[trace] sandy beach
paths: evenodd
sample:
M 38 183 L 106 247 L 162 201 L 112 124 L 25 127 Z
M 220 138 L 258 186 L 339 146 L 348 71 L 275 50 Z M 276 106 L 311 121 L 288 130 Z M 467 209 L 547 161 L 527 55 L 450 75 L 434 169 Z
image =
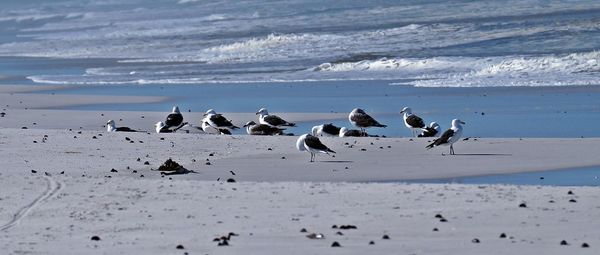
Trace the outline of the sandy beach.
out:
M 495 254 L 566 254 L 596 254 L 600 243 L 597 220 L 599 204 L 597 187 L 570 187 L 438 184 L 403 184 L 401 181 L 546 170 L 600 165 L 600 138 L 472 138 L 455 144 L 457 155 L 447 157 L 447 147 L 425 150 L 428 139 L 394 138 L 322 138 L 323 142 L 337 152 L 335 156 L 317 155 L 317 162 L 309 163 L 309 153 L 297 151 L 294 146 L 297 136 L 260 137 L 243 135 L 225 136 L 208 135 L 197 132 L 168 134 L 145 133 L 106 133 L 104 125 L 108 119 L 118 120 L 118 124 L 151 131 L 152 124 L 164 118 L 166 112 L 53 110 L 48 108 L 83 103 L 151 102 L 162 98 L 24 94 L 8 91 L 0 95 L 7 106 L 0 121 L 0 158 L 3 162 L 0 183 L 2 187 L 0 215 L 0 247 L 10 254 L 105 254 L 109 253 L 132 254 L 282 254 L 363 254 L 367 253 L 440 254 L 481 254 L 493 250 Z M 347 118 L 343 113 L 277 113 L 291 121 L 300 122 Z M 193 172 L 186 174 L 162 175 L 156 169 L 169 157 Z M 225 113 L 239 125 L 257 117 L 252 113 Z M 224 247 L 212 240 L 230 232 L 236 233 Z M 203 113 L 183 113 L 189 121 L 197 122 Z M 311 233 L 324 235 L 324 239 L 309 239 Z M 330 247 L 337 241 L 341 247 Z

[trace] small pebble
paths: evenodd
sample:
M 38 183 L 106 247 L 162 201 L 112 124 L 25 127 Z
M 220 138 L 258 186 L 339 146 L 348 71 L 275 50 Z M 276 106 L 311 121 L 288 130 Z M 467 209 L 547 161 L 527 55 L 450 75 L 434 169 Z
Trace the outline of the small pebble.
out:
M 146 162 L 145 160 L 144 165 L 150 165 L 150 164 L 147 160 Z
M 176 246 L 176 249 L 184 249 L 184 246 L 180 244 Z
M 562 240 L 560 243 L 561 247 L 562 246 L 568 245 L 568 242 L 566 240 Z
M 113 168 L 114 169 L 112 169 L 109 171 L 115 173 L 118 172 L 117 170 Z
M 227 182 L 230 183 L 235 183 L 236 182 L 235 179 L 231 178 L 227 179 Z
M 101 240 L 99 236 L 92 236 L 91 239 L 93 241 L 100 241 Z
M 522 203 L 518 205 L 520 206 L 518 207 L 522 208 L 526 208 L 528 206 L 524 203 Z
M 433 232 L 437 232 L 440 230 L 437 228 L 433 228 L 432 232 L 433 230 Z
M 332 243 L 331 247 L 341 247 L 341 245 L 336 241 Z
M 374 241 L 370 241 L 369 244 L 370 245 L 375 245 L 375 242 Z
M 569 202 L 574 203 L 578 202 L 574 199 L 570 199 Z
M 299 231 L 302 233 L 304 233 L 308 231 L 304 228 L 303 228 Z
M 501 233 L 499 237 L 500 238 L 506 238 L 507 237 L 505 233 Z
M 385 235 L 383 235 L 382 239 L 387 240 L 391 239 L 390 238 L 386 233 Z
M 586 243 L 584 243 L 580 246 L 583 248 L 589 248 L 590 246 Z
M 472 243 L 480 243 L 480 240 L 476 238 L 474 238 L 473 240 L 472 238 Z

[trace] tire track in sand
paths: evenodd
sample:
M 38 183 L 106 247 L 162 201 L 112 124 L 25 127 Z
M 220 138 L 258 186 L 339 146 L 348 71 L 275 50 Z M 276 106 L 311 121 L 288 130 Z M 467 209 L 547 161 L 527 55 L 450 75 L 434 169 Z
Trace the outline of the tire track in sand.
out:
M 41 203 L 55 195 L 55 194 L 62 189 L 63 185 L 49 176 L 43 176 L 47 183 L 46 189 L 43 193 L 30 203 L 22 207 L 15 213 L 10 221 L 0 226 L 0 231 L 5 231 L 17 225 L 30 211 Z

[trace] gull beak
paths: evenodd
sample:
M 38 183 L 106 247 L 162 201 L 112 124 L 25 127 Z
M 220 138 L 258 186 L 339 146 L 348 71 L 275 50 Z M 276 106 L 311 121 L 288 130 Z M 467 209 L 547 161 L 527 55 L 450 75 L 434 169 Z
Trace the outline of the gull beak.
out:
M 203 115 L 204 117 L 208 115 L 206 114 L 205 112 Z
M 256 112 L 255 115 L 261 114 L 260 113 L 260 112 Z
M 462 121 L 459 123 L 463 124 L 467 124 L 465 122 Z
M 400 113 L 404 113 L 406 111 L 402 110 L 401 109 Z

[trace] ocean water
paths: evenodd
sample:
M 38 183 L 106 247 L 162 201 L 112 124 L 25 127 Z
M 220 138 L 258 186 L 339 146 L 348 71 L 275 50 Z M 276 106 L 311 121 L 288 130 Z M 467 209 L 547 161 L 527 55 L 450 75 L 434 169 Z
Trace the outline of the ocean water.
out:
M 409 106 L 427 122 L 436 121 L 445 129 L 454 117 L 468 122 L 466 136 L 501 137 L 598 137 L 600 122 L 600 23 L 600 1 L 556 1 L 534 0 L 512 1 L 286 1 L 104 0 L 0 1 L 0 84 L 67 84 L 70 88 L 46 93 L 113 95 L 151 95 L 168 96 L 169 100 L 156 104 L 92 105 L 72 106 L 67 108 L 87 110 L 137 110 L 170 111 L 172 104 L 197 113 L 212 108 L 220 112 L 253 112 L 264 106 L 273 112 L 349 112 L 356 107 L 363 108 L 391 127 L 385 129 L 373 129 L 372 134 L 391 136 L 409 136 L 398 113 L 403 106 Z M 316 123 L 302 123 L 293 133 L 303 133 Z M 348 127 L 346 119 L 326 121 Z
M 0 1 L 0 57 L 33 57 L 67 59 L 111 59 L 85 68 L 81 72 L 30 70 L 23 78 L 36 83 L 92 85 L 155 84 L 214 84 L 357 80 L 388 80 L 394 84 L 424 87 L 557 86 L 600 85 L 600 1 L 499 0 L 485 1 L 324 1 L 302 0 L 283 1 L 165 0 L 148 1 L 140 0 L 51 0 Z

